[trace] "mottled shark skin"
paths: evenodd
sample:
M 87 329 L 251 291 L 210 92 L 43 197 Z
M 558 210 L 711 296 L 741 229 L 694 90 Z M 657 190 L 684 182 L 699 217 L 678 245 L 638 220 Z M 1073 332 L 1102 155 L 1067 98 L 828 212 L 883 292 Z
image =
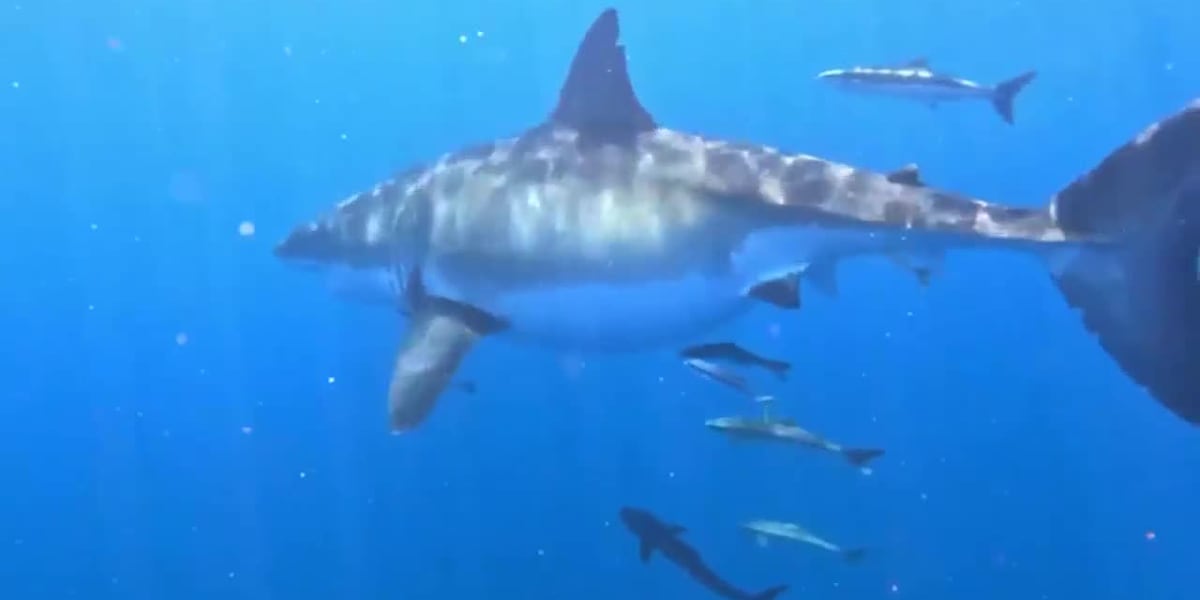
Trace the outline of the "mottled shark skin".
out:
M 1188 375 L 1143 364 L 1194 365 L 1197 351 L 1172 339 L 1142 336 L 1142 326 L 1181 316 L 1200 322 L 1191 303 L 1162 296 L 1165 287 L 1195 285 L 1195 269 L 1185 283 L 1172 260 L 1195 247 L 1196 233 L 1188 228 L 1167 241 L 1144 228 L 1166 228 L 1165 221 L 1140 217 L 1172 214 L 1180 180 L 1199 171 L 1200 151 L 1192 144 L 1153 152 L 1160 136 L 1200 138 L 1194 117 L 1171 120 L 1129 152 L 1146 159 L 1114 159 L 1097 170 L 1130 183 L 1119 195 L 1080 183 L 1059 195 L 1053 209 L 1002 206 L 926 185 L 913 168 L 894 173 L 876 172 L 767 146 L 714 139 L 661 127 L 639 102 L 630 81 L 615 10 L 599 15 L 579 45 L 555 109 L 545 121 L 517 135 L 448 154 L 349 197 L 326 214 L 295 229 L 274 251 L 282 260 L 325 265 L 338 273 L 356 272 L 416 323 L 428 323 L 425 311 L 437 306 L 439 326 L 408 327 L 397 364 L 410 354 L 434 363 L 427 370 L 443 378 L 478 340 L 497 334 L 576 351 L 616 351 L 682 347 L 755 305 L 796 307 L 799 299 L 761 292 L 776 281 L 795 282 L 797 277 L 833 290 L 834 265 L 849 257 L 884 253 L 915 269 L 952 248 L 997 247 L 1028 252 L 1049 260 L 1072 303 L 1090 313 L 1089 323 L 1128 372 L 1188 419 L 1200 419 L 1200 400 L 1194 392 L 1200 368 Z M 394 418 L 398 407 L 432 406 L 439 386 L 410 384 L 391 396 Z M 1143 314 L 1117 315 L 1129 299 L 1171 311 L 1146 319 Z M 1105 217 L 1144 224 L 1131 239 L 1106 223 Z M 1113 279 L 1109 274 L 1144 267 L 1144 281 Z M 402 411 L 404 428 L 417 425 L 429 410 Z M 456 329 L 446 325 L 468 313 L 476 322 Z M 420 294 L 406 289 L 416 273 Z M 1147 174 L 1170 176 L 1176 187 Z

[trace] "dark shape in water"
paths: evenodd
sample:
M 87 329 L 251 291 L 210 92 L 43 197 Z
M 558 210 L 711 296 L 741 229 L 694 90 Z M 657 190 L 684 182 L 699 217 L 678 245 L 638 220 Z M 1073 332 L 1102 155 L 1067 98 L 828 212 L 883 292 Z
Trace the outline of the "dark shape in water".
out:
M 686 532 L 685 528 L 663 522 L 651 513 L 645 510 L 628 506 L 620 508 L 619 515 L 624 526 L 639 538 L 639 558 L 645 564 L 656 550 L 666 558 L 680 567 L 697 582 L 722 597 L 734 600 L 772 600 L 788 589 L 788 585 L 779 585 L 756 594 L 745 592 L 728 583 L 707 566 L 697 551 L 681 539 L 682 534 Z
M 693 358 L 719 360 L 725 360 L 742 365 L 758 366 L 771 372 L 781 379 L 785 379 L 792 365 L 785 361 L 768 358 L 750 351 L 733 342 L 716 342 L 718 343 L 700 344 L 683 349 L 680 353 L 684 358 Z

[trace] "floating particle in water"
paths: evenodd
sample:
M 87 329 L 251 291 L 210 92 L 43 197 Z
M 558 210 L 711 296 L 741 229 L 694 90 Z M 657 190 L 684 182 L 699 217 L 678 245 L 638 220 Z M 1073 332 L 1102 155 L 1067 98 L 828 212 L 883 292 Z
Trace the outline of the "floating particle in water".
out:
M 463 34 L 458 37 L 458 40 L 460 44 L 464 44 L 466 43 L 468 38 L 465 34 Z
M 328 376 L 327 382 L 330 384 L 334 384 L 336 380 L 336 378 L 332 376 L 330 376 L 329 378 Z
M 779 338 L 781 334 L 782 330 L 780 323 L 774 323 L 769 326 L 768 331 L 769 335 L 774 338 Z
M 483 31 L 476 31 L 476 37 L 479 38 L 483 38 L 485 34 L 484 33 Z
M 286 57 L 291 57 L 293 53 L 292 47 L 290 45 L 287 45 L 283 46 L 283 52 Z
M 342 141 L 343 141 L 347 140 L 347 134 L 345 133 L 343 133 L 339 136 Z
M 301 479 L 305 479 L 307 478 L 307 474 L 305 471 L 301 471 L 300 473 L 299 471 L 299 478 Z
M 187 344 L 189 340 L 188 334 L 185 332 L 178 332 L 175 337 L 175 341 L 179 346 L 183 346 Z
M 14 89 L 19 89 L 20 87 L 20 82 L 15 80 L 11 82 L 11 87 Z
M 98 224 L 94 223 L 90 224 L 90 229 L 93 231 L 97 231 L 99 227 Z
M 537 550 L 537 554 L 540 558 L 541 557 L 545 556 L 545 552 L 544 549 L 539 549 Z
M 1152 541 L 1156 540 L 1157 536 L 1156 532 L 1152 530 L 1149 530 L 1145 532 L 1144 536 L 1147 541 Z
M 889 587 L 889 591 L 892 593 L 897 593 L 899 592 L 899 588 L 898 584 L 894 583 L 891 583 Z
M 87 310 L 90 311 L 94 311 L 95 309 L 94 305 L 89 304 L 87 307 Z
M 108 49 L 115 52 L 119 52 L 123 50 L 124 46 L 122 40 L 115 36 L 108 36 L 105 41 L 105 43 Z
M 249 426 L 242 426 L 240 429 L 241 433 L 245 435 L 249 435 L 253 433 L 253 427 Z
M 228 573 L 228 578 L 232 579 L 236 576 L 235 572 L 232 571 Z
M 238 225 L 238 230 L 239 234 L 244 237 L 248 237 L 254 235 L 255 231 L 255 226 L 253 222 L 249 221 L 244 221 Z

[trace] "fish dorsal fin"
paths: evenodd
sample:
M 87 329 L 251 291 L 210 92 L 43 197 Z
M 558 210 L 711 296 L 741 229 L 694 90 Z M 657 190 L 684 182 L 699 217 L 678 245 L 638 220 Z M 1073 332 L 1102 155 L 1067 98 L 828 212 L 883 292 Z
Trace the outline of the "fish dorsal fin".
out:
M 921 180 L 918 166 L 911 163 L 887 174 L 886 177 L 889 182 L 918 187 L 924 187 L 924 183 Z
M 565 82 L 560 91 L 559 101 L 550 118 L 552 123 L 579 131 L 581 142 L 589 143 L 631 144 L 638 133 L 656 129 L 657 125 L 652 117 L 642 106 L 636 96 L 629 78 L 624 47 L 619 44 L 619 22 L 616 10 L 610 8 L 601 13 L 586 33 L 573 59 Z
M 929 62 L 927 58 L 922 55 L 900 63 L 898 66 L 916 69 L 929 69 Z

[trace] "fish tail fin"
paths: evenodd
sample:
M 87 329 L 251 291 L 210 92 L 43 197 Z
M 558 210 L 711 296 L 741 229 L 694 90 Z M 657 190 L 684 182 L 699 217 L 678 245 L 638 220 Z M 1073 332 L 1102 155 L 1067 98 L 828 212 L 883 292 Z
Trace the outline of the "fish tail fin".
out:
M 842 556 L 845 561 L 850 564 L 856 564 L 862 561 L 866 554 L 867 550 L 864 548 L 855 548 L 842 551 Z
M 753 600 L 772 600 L 789 589 L 789 585 L 778 585 L 763 591 L 753 596 Z
M 1200 166 L 1200 100 L 1195 100 L 1185 109 L 1153 125 L 1105 158 L 1098 166 L 1060 191 L 1051 201 L 1049 211 L 1066 236 L 1088 242 L 1068 245 L 1070 251 L 1054 250 L 1046 254 L 1053 279 L 1069 304 L 1082 313 L 1083 323 L 1126 374 L 1177 416 L 1195 425 L 1200 425 Z
M 1036 77 L 1037 72 L 1031 70 L 999 84 L 995 88 L 992 98 L 993 105 L 1004 121 L 1010 124 L 1014 123 L 1013 107 L 1015 98 L 1020 91 Z
M 862 467 L 876 458 L 881 456 L 886 452 L 882 449 L 848 448 L 841 451 L 848 462 L 857 467 Z

